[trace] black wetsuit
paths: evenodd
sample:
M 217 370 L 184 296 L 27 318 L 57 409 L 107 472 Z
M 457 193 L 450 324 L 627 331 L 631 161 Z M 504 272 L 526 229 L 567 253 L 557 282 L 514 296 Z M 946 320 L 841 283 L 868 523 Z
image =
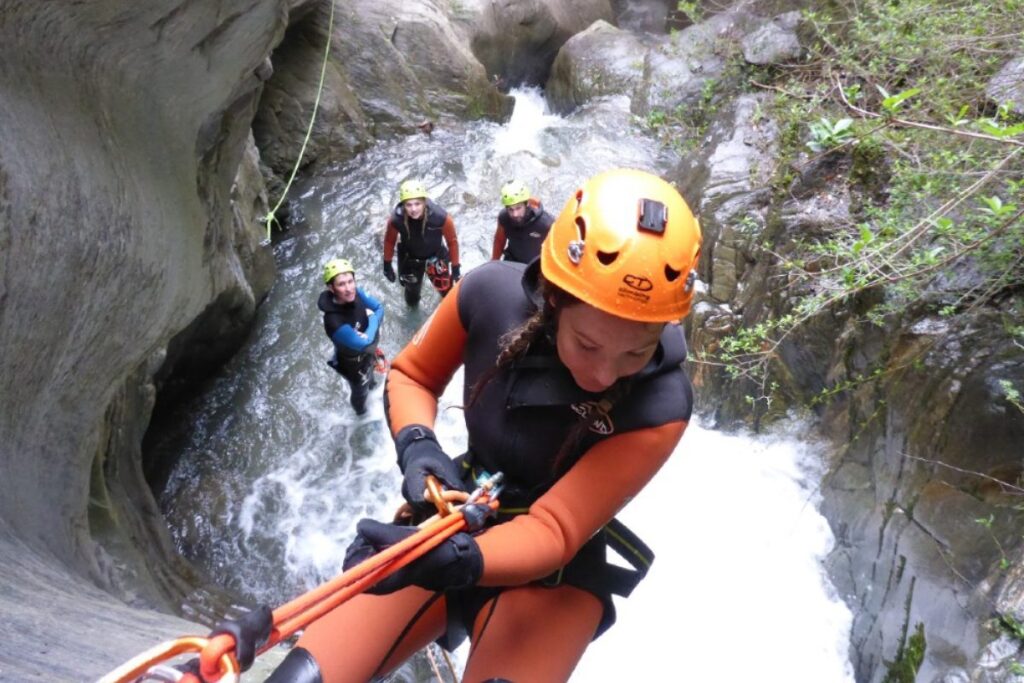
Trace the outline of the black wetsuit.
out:
M 370 390 L 377 384 L 374 369 L 376 348 L 379 338 L 379 331 L 383 316 L 383 305 L 358 287 L 356 297 L 352 303 L 337 303 L 329 291 L 321 292 L 317 306 L 322 312 L 325 332 L 335 345 L 335 354 L 327 363 L 347 380 L 351 388 L 350 402 L 358 415 L 366 412 L 365 404 Z

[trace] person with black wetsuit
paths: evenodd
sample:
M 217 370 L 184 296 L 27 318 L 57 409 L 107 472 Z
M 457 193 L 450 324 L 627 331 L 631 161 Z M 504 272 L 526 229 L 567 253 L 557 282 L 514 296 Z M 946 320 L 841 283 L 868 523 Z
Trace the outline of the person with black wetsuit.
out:
M 417 180 L 407 180 L 400 185 L 399 201 L 389 217 L 385 229 L 383 261 L 383 273 L 390 282 L 400 281 L 406 301 L 410 306 L 417 306 L 420 299 L 423 278 L 425 273 L 442 298 L 461 277 L 458 241 L 453 219 L 441 206 L 428 197 L 425 184 Z M 392 262 L 397 246 L 398 270 L 397 275 Z
M 358 416 L 365 415 L 367 396 L 377 383 L 375 368 L 379 355 L 378 344 L 380 328 L 384 315 L 383 304 L 356 285 L 354 268 L 347 259 L 332 259 L 325 264 L 323 274 L 326 289 L 319 295 L 318 308 L 322 311 L 325 331 L 334 344 L 335 351 L 328 364 L 348 382 L 351 388 L 350 402 Z
M 513 180 L 501 187 L 501 199 L 503 207 L 498 214 L 492 249 L 491 260 L 501 259 L 522 263 L 529 263 L 539 255 L 542 243 L 554 221 L 554 217 L 545 210 L 539 199 L 532 197 L 527 186 L 521 180 Z

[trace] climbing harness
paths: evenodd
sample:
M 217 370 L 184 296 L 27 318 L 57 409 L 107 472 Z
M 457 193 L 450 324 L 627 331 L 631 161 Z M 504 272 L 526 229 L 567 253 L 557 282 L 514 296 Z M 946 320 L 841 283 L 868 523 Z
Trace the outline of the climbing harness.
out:
M 301 165 L 305 150 L 310 140 L 316 116 L 322 95 L 326 72 L 330 51 L 335 10 L 335 1 L 331 0 L 329 20 L 327 30 L 327 37 L 317 91 L 308 127 L 297 159 L 286 184 L 279 199 L 275 205 L 266 215 L 263 220 L 267 225 L 267 236 L 262 245 L 270 245 L 272 224 L 279 224 L 276 218 L 276 213 L 284 201 Z
M 438 514 L 420 524 L 417 532 L 380 552 L 318 587 L 275 609 L 272 615 L 273 626 L 266 642 L 257 649 L 258 656 L 337 607 L 425 554 L 469 526 L 462 508 L 471 504 L 482 504 L 496 511 L 503 478 L 502 473 L 497 473 L 471 493 L 456 491 L 444 491 L 434 477 L 427 477 L 427 497 L 435 504 Z M 233 635 L 221 633 L 212 637 L 186 636 L 163 643 L 140 654 L 101 678 L 97 683 L 136 683 L 140 681 L 171 681 L 175 683 L 237 683 L 240 679 L 240 667 L 235 654 L 236 643 Z M 165 664 L 168 660 L 186 653 L 199 653 L 198 675 L 180 671 Z

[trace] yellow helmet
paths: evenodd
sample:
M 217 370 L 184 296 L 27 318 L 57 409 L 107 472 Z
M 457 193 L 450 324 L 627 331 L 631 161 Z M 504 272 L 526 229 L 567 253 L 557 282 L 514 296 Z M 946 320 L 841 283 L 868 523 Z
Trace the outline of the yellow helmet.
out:
M 406 200 L 419 198 L 426 199 L 428 196 L 425 185 L 420 180 L 407 180 L 400 185 L 399 194 L 399 198 L 400 202 L 405 202 Z
M 337 275 L 344 273 L 355 273 L 354 269 L 350 261 L 346 259 L 333 259 L 324 264 L 323 277 L 325 284 L 330 284 Z
M 660 177 L 638 170 L 618 169 L 599 174 L 586 181 L 567 202 L 543 242 L 541 253 L 541 271 L 547 280 L 586 303 L 615 316 L 645 322 L 667 322 L 679 319 L 689 314 L 701 241 L 700 225 L 680 193 Z
M 527 186 L 521 180 L 513 180 L 505 184 L 501 189 L 501 196 L 502 204 L 507 207 L 520 203 L 528 201 L 530 197 L 530 192 Z

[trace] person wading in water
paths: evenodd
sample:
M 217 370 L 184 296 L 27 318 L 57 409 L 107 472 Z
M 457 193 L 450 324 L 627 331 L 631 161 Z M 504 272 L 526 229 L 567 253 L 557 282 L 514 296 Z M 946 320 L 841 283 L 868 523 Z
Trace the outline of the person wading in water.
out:
M 428 197 L 425 185 L 418 180 L 407 180 L 400 185 L 399 202 L 388 219 L 385 229 L 383 261 L 383 273 L 390 282 L 399 281 L 404 289 L 405 301 L 411 306 L 417 306 L 420 299 L 423 277 L 427 275 L 442 298 L 461 277 L 458 240 L 453 220 L 443 208 Z M 396 246 L 398 255 L 398 274 L 394 269 L 392 262 Z
M 531 197 L 529 189 L 522 181 L 514 180 L 501 187 L 501 199 L 503 207 L 498 214 L 491 259 L 496 260 L 503 258 L 509 261 L 528 263 L 540 254 L 541 245 L 555 219 L 544 210 L 540 201 L 536 197 Z
M 328 364 L 347 381 L 351 389 L 350 402 L 358 416 L 365 415 L 368 394 L 377 384 L 375 367 L 381 354 L 378 348 L 379 334 L 384 315 L 384 305 L 356 285 L 355 274 L 352 264 L 347 259 L 332 259 L 325 264 L 323 274 L 326 289 L 320 293 L 317 304 L 322 313 L 325 332 L 334 344 L 335 351 Z

